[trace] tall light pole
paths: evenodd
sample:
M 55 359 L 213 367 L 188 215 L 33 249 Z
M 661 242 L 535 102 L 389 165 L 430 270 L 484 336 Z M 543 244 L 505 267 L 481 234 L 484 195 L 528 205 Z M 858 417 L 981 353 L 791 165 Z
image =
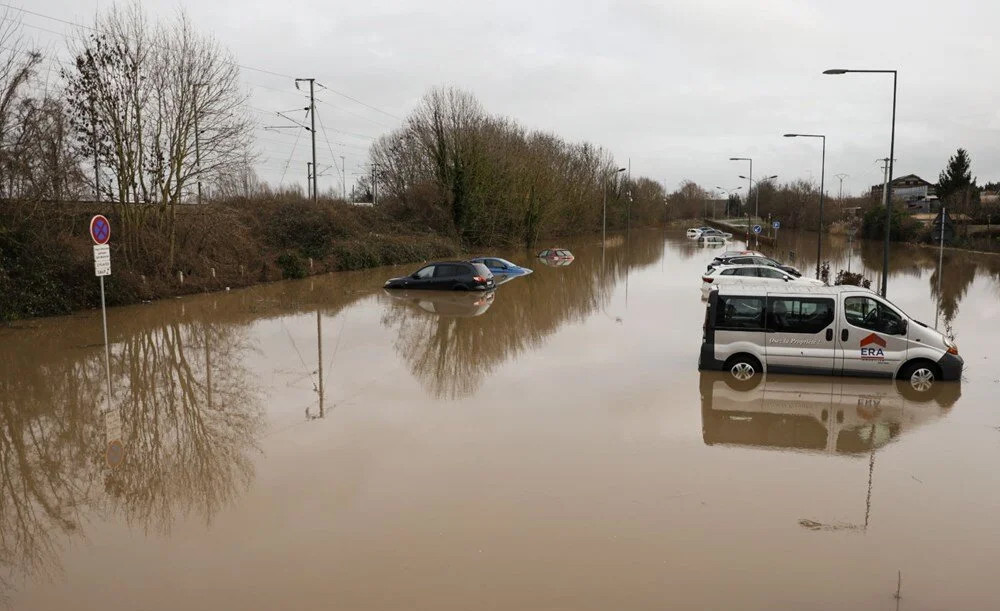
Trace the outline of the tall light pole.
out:
M 738 186 L 727 189 L 717 186 L 714 188 L 725 193 L 727 198 L 726 211 L 728 217 L 728 208 L 729 198 L 733 192 L 734 193 L 742 188 L 742 186 Z M 714 213 L 714 206 L 713 211 Z
M 809 134 L 789 133 L 783 135 L 788 138 L 801 137 L 822 138 L 822 157 L 820 198 L 818 230 L 816 274 L 817 280 L 820 276 L 824 211 L 825 168 L 825 135 L 815 134 Z
M 898 70 L 868 70 L 846 69 L 827 69 L 822 74 L 833 75 L 839 75 L 849 73 L 866 73 L 893 74 L 893 90 L 891 136 L 889 160 L 888 180 L 885 191 L 886 197 L 886 207 L 885 230 L 883 261 L 883 271 L 881 293 L 884 298 L 887 292 L 887 282 L 889 267 L 889 245 L 892 207 L 891 188 L 893 169 L 896 104 Z
M 607 195 L 607 187 L 608 177 L 606 173 L 604 179 L 602 219 L 602 248 L 606 242 L 606 217 Z M 626 168 L 619 168 L 612 173 L 616 174 L 626 171 Z
M 755 181 L 753 179 L 746 176 L 740 175 L 739 178 L 749 180 L 751 184 L 751 190 L 753 185 L 757 186 L 755 193 L 755 208 L 756 210 L 755 215 L 759 218 L 759 200 L 759 191 L 762 184 L 770 180 L 777 178 L 779 176 L 775 175 L 767 176 Z M 749 212 L 748 214 L 748 232 L 749 230 Z M 749 193 L 748 195 L 748 201 L 749 199 Z
M 753 162 L 752 158 L 736 157 L 731 157 L 730 160 L 733 161 L 748 161 L 750 166 L 749 168 L 748 189 L 748 200 L 749 200 L 750 190 L 752 192 L 753 180 L 753 175 L 752 168 Z M 749 201 L 747 202 L 747 206 L 749 206 Z

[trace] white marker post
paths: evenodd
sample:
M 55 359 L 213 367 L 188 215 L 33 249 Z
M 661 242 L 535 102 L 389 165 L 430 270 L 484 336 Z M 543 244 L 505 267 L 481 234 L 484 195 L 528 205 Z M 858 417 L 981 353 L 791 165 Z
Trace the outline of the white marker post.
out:
M 105 350 L 107 385 L 107 410 L 111 412 L 111 395 L 112 391 L 110 369 L 110 349 L 108 341 L 104 280 L 105 276 L 111 275 L 110 249 L 109 242 L 111 230 L 109 220 L 102 215 L 96 215 L 90 221 L 90 234 L 94 243 L 93 249 L 94 257 L 95 276 L 99 277 L 100 283 L 102 316 Z

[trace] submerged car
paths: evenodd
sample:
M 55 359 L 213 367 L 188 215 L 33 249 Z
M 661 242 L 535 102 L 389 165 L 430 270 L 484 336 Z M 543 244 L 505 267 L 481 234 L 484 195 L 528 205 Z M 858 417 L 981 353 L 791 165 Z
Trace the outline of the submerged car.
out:
M 533 270 L 519 266 L 507 260 L 496 257 L 478 257 L 469 260 L 470 263 L 480 263 L 484 265 L 495 275 L 503 274 L 509 276 L 530 274 Z
M 451 290 L 482 291 L 491 290 L 496 287 L 492 272 L 484 264 L 459 261 L 431 262 L 409 276 L 389 279 L 385 284 L 383 288 L 392 289 Z
M 546 261 L 571 261 L 574 259 L 574 255 L 568 250 L 559 248 L 544 249 L 537 255 L 539 259 Z
M 712 228 L 707 228 L 700 233 L 697 237 L 700 240 L 716 239 L 727 240 L 732 238 L 733 234 L 731 233 Z
M 707 226 L 701 226 L 703 227 L 689 228 L 686 232 L 686 236 L 690 238 L 697 238 L 701 236 L 703 232 L 709 230 L 714 229 Z
M 797 278 L 802 276 L 802 272 L 792 266 L 785 265 L 771 258 L 758 253 L 752 254 L 740 254 L 727 257 L 725 252 L 724 254 L 716 257 L 707 267 L 706 271 L 710 272 L 716 268 L 725 265 L 763 265 L 775 268 L 790 274 Z

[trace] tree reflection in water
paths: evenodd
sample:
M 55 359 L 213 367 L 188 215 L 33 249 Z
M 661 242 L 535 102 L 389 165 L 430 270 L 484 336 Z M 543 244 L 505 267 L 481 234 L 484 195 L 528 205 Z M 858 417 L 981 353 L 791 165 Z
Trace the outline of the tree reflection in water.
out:
M 113 409 L 120 411 L 125 460 L 113 470 L 105 464 L 105 377 L 102 347 L 93 345 L 89 327 L 72 318 L 41 325 L 38 331 L 7 332 L 0 346 L 0 588 L 7 592 L 16 580 L 58 573 L 58 555 L 63 537 L 79 536 L 80 526 L 88 518 L 111 519 L 117 516 L 145 531 L 167 532 L 176 520 L 194 514 L 208 521 L 247 487 L 253 476 L 252 456 L 263 421 L 249 373 L 243 364 L 249 344 L 242 324 L 214 321 L 226 318 L 215 313 L 193 322 L 173 304 L 154 307 L 112 326 Z
M 664 241 L 661 231 L 634 232 L 626 245 L 606 250 L 603 267 L 600 245 L 573 249 L 576 258 L 571 265 L 560 267 L 535 266 L 534 274 L 513 280 L 497 290 L 489 310 L 475 317 L 439 315 L 446 307 L 422 307 L 413 300 L 399 299 L 386 295 L 380 296 L 385 306 L 381 324 L 398 329 L 394 347 L 413 374 L 433 397 L 455 399 L 471 396 L 479 389 L 485 376 L 503 363 L 527 350 L 536 349 L 549 336 L 566 323 L 580 321 L 606 308 L 614 287 L 625 278 L 629 271 L 656 264 L 664 254 Z M 447 301 L 454 297 L 426 292 L 425 301 Z

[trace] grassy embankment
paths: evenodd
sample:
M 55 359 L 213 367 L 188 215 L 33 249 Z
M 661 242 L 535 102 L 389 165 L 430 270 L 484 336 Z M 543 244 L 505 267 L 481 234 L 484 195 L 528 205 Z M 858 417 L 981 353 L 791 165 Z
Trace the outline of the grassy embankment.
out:
M 342 270 L 359 269 L 456 255 L 461 249 L 457 240 L 402 224 L 369 207 L 358 207 L 332 202 L 278 201 L 268 202 L 254 201 L 252 205 L 213 205 L 185 208 L 177 216 L 176 259 L 173 269 L 167 269 L 169 244 L 159 215 L 150 215 L 145 223 L 128 231 L 117 214 L 99 207 L 4 203 L 0 208 L 0 322 L 66 313 L 99 305 L 99 287 L 93 273 L 92 244 L 87 233 L 89 218 L 99 212 L 108 215 L 112 223 L 112 276 L 106 279 L 107 304 L 119 305 Z

